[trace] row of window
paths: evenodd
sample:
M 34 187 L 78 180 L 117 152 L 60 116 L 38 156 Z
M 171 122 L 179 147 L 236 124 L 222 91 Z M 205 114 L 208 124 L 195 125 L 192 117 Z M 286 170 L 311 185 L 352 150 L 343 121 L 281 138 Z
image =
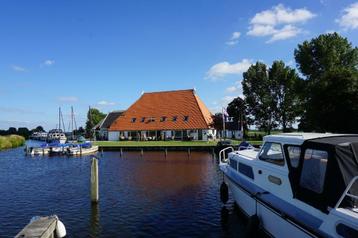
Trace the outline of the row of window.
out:
M 147 122 L 153 122 L 155 121 L 155 117 L 142 117 L 140 121 L 140 122 L 144 123 L 147 119 Z M 169 118 L 165 116 L 161 116 L 163 117 L 160 117 L 160 122 L 164 122 L 169 120 Z M 171 119 L 171 121 L 176 122 L 178 120 L 178 116 L 173 116 Z M 189 122 L 189 116 L 183 116 L 183 121 L 187 122 L 188 120 Z M 131 121 L 133 123 L 135 123 L 137 120 L 137 118 L 132 118 Z
M 328 158 L 328 152 L 320 150 L 312 149 L 306 149 L 304 153 L 304 157 L 300 179 L 300 186 L 304 187 L 317 193 L 322 193 L 323 189 Z M 258 159 L 281 166 L 285 164 L 283 152 L 281 144 L 268 142 L 264 144 Z M 289 145 L 291 146 L 287 146 L 287 150 L 288 160 L 292 168 L 297 168 L 299 165 L 299 161 L 301 153 L 301 147 L 299 146 Z

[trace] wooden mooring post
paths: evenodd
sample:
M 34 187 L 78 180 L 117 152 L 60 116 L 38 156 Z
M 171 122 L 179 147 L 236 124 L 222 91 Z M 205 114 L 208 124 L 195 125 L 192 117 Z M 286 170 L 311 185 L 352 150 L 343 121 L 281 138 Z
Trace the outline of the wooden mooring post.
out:
M 191 156 L 191 150 L 189 146 L 188 151 L 188 158 L 192 157 Z
M 144 152 L 142 147 L 141 150 L 141 156 L 143 156 Z
M 123 148 L 120 148 L 120 157 L 122 157 L 123 153 Z
M 91 180 L 90 178 L 91 186 L 91 202 L 93 203 L 97 203 L 99 199 L 99 195 L 98 178 L 98 159 L 97 159 L 93 157 L 92 159 L 91 166 Z
M 165 153 L 165 158 L 167 158 L 167 154 L 168 154 L 167 148 L 165 148 L 164 155 Z

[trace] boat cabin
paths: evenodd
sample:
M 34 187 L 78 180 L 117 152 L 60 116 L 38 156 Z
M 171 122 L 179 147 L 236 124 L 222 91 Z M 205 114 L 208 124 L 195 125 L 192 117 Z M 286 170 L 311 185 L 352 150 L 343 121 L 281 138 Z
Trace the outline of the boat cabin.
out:
M 264 138 L 264 143 L 260 151 L 257 156 L 259 160 L 287 169 L 293 197 L 306 203 L 326 213 L 337 204 L 345 189 L 355 176 L 358 176 L 358 135 L 342 135 L 320 134 L 321 135 L 310 134 L 304 135 L 284 134 L 277 136 L 268 136 Z M 358 204 L 353 199 L 345 198 L 341 206 L 356 207 Z M 358 194 L 358 182 L 351 189 L 350 193 L 354 194 Z

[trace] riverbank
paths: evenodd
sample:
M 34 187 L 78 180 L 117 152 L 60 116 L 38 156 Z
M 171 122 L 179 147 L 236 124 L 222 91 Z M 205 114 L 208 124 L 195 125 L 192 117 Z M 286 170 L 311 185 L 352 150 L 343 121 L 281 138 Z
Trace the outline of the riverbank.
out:
M 93 144 L 102 147 L 195 147 L 216 146 L 218 141 L 94 141 Z M 263 141 L 250 141 L 248 142 L 254 145 L 261 145 Z M 231 140 L 231 141 L 233 145 L 237 145 L 241 143 L 241 141 L 239 140 Z
M 9 135 L 7 136 L 0 136 L 0 151 L 6 149 L 15 148 L 21 146 L 23 146 L 25 143 L 25 138 L 21 136 L 17 135 Z

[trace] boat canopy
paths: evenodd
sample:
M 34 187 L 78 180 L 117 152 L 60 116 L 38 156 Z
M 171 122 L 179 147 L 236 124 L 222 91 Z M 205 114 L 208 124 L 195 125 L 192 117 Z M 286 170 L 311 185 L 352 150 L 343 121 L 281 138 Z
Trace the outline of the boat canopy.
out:
M 295 196 L 299 199 L 310 204 L 328 214 L 330 206 L 333 209 L 346 188 L 355 176 L 358 176 L 358 136 L 350 136 L 336 136 L 321 138 L 307 140 L 302 144 L 299 164 L 296 168 L 290 167 L 290 173 L 296 176 L 290 176 L 294 184 L 293 188 Z M 343 201 L 342 205 L 352 207 L 357 203 L 353 199 L 347 198 Z M 358 194 L 358 183 L 350 189 L 350 194 Z

